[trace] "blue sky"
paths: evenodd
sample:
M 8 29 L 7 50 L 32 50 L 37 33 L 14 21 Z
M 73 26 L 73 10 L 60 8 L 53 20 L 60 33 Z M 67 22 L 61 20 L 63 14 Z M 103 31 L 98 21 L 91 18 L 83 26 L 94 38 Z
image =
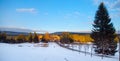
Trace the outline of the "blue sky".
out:
M 83 31 L 88 31 L 92 30 L 92 22 L 93 22 L 96 11 L 98 9 L 98 5 L 103 1 L 105 4 L 108 10 L 109 14 L 112 19 L 113 24 L 116 29 L 120 29 L 120 0 L 0 0 L 0 27 L 6 27 L 23 28 L 30 29 L 43 30 L 51 32 L 60 31 L 78 31 L 76 32 Z

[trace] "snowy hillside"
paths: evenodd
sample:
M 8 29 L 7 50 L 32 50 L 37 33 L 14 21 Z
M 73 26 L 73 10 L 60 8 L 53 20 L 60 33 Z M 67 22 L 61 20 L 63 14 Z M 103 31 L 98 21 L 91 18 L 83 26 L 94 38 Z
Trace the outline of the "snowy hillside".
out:
M 48 47 L 41 47 L 41 45 L 39 42 L 38 44 L 30 43 L 14 44 L 10 44 L 0 43 L 0 61 L 118 61 L 118 59 L 112 58 L 105 58 L 101 59 L 101 57 L 97 56 L 93 56 L 91 57 L 90 55 L 86 55 L 82 53 L 80 53 L 66 49 L 66 48 L 61 47 L 55 43 L 50 43 L 49 42 Z

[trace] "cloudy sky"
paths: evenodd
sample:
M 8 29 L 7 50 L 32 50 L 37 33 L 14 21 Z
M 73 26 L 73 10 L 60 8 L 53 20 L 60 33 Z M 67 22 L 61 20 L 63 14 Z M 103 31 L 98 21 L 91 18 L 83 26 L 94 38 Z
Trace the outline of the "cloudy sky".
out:
M 92 25 L 96 11 L 98 9 L 98 5 L 103 1 L 105 4 L 114 25 L 114 26 L 117 30 L 120 29 L 120 0 L 0 0 L 0 27 L 22 28 L 31 29 L 43 30 L 51 32 L 60 31 L 90 31 L 92 29 Z

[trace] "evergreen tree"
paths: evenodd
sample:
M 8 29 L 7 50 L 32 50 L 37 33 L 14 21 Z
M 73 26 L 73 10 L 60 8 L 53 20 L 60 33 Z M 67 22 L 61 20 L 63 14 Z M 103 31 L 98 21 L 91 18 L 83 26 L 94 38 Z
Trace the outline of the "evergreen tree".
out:
M 2 42 L 2 35 L 0 31 L 0 42 Z
M 4 31 L 4 33 L 1 33 L 0 36 L 0 41 L 2 42 L 6 42 L 7 35 Z
M 109 22 L 111 21 L 111 18 L 110 18 L 107 10 L 106 7 L 105 8 L 103 1 L 99 6 L 99 7 L 96 13 L 94 22 L 93 27 L 94 27 L 92 31 L 91 36 L 94 40 L 94 43 L 96 46 L 95 52 L 110 55 L 114 55 L 116 51 L 117 44 L 114 40 L 116 36 L 115 31 L 115 27 L 114 29 L 113 23 Z
M 32 34 L 33 33 L 29 33 L 28 37 L 28 41 L 31 42 L 32 42 L 33 39 L 31 38 L 33 37 Z
M 36 32 L 34 32 L 34 38 L 33 39 L 34 43 L 38 43 L 39 41 L 38 36 Z

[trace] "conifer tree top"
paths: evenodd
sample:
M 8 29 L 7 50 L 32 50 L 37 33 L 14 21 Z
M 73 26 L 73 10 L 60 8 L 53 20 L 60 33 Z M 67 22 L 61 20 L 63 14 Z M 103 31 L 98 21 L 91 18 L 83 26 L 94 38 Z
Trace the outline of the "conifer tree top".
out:
M 98 14 L 100 18 L 103 18 L 108 17 L 106 18 L 110 19 L 109 16 L 108 12 L 103 2 L 99 5 L 97 12 L 96 11 L 96 16 L 98 19 Z M 105 19 L 101 19 L 103 20 Z

